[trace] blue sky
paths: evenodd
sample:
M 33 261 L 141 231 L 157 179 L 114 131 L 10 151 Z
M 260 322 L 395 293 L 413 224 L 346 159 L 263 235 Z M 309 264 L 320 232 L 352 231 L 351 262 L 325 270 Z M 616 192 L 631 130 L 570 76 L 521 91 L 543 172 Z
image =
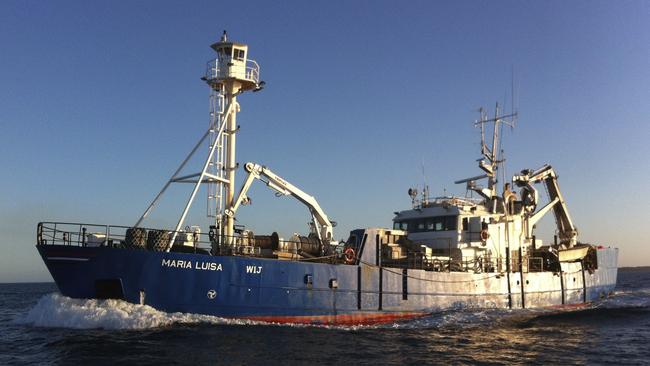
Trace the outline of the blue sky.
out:
M 212 2 L 4 1 L 0 3 L 0 143 L 0 239 L 5 252 L 0 258 L 0 282 L 50 280 L 34 248 L 35 226 L 41 220 L 96 222 L 132 225 L 208 124 L 208 87 L 199 80 L 213 52 L 208 46 L 227 28 L 231 39 L 249 44 L 251 57 L 260 62 L 265 91 L 240 97 L 238 160 L 261 162 L 317 198 L 329 216 L 339 222 L 335 235 L 343 239 L 351 228 L 390 225 L 393 211 L 409 207 L 408 188 L 426 181 L 434 194 L 465 192 L 452 181 L 479 173 L 474 161 L 479 155 L 479 134 L 472 124 L 481 105 L 492 109 L 497 100 L 510 107 L 511 74 L 514 69 L 520 117 L 516 128 L 504 135 L 508 174 L 550 162 L 559 173 L 561 187 L 583 241 L 620 247 L 620 265 L 650 265 L 647 184 L 650 129 L 650 3 L 642 1 L 458 2 L 331 1 L 311 2 Z M 263 185 L 253 187 L 254 206 L 241 208 L 237 219 L 260 233 L 278 230 L 285 236 L 306 230 L 307 212 L 298 202 L 276 198 Z M 147 224 L 171 226 L 179 214 L 189 189 L 182 185 L 171 192 Z M 205 206 L 203 193 L 189 221 L 201 223 Z M 552 236 L 551 219 L 539 229 L 548 241 Z

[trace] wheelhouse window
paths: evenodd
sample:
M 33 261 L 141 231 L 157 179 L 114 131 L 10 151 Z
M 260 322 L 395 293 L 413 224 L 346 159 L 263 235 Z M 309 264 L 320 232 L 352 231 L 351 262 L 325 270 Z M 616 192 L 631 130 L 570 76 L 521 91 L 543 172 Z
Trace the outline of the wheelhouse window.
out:
M 458 216 L 452 215 L 448 215 L 446 216 L 440 216 L 421 219 L 414 219 L 394 222 L 393 228 L 412 232 L 427 232 L 450 231 L 455 231 L 458 227 Z
M 398 222 L 394 222 L 393 229 L 398 230 L 402 230 L 407 231 L 408 229 L 409 224 L 408 221 L 396 221 Z
M 421 221 L 418 221 L 416 226 L 416 230 L 419 231 L 425 231 L 425 222 Z
M 234 58 L 238 60 L 244 60 L 245 58 L 245 52 L 244 50 L 235 48 L 234 51 Z
M 458 222 L 458 217 L 456 216 L 445 216 L 445 230 L 457 230 L 458 226 L 457 224 Z

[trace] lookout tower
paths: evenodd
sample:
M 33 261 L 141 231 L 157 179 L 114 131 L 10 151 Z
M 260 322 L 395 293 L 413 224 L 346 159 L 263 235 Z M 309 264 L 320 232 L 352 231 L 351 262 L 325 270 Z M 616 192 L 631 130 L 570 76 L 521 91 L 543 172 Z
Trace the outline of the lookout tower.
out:
M 239 93 L 251 90 L 255 91 L 260 89 L 259 80 L 259 66 L 255 61 L 247 59 L 248 53 L 248 46 L 244 44 L 228 41 L 225 30 L 220 40 L 210 46 L 217 54 L 217 59 L 208 62 L 208 68 L 204 80 L 214 89 L 233 87 L 233 92 Z
M 236 116 L 240 109 L 237 99 L 238 94 L 248 91 L 259 91 L 264 85 L 259 79 L 260 66 L 253 60 L 248 59 L 248 46 L 244 44 L 228 41 L 226 30 L 219 41 L 210 46 L 217 54 L 217 58 L 208 62 L 205 76 L 201 78 L 211 87 L 210 104 L 210 121 L 211 131 L 210 148 L 216 145 L 216 153 L 212 155 L 208 167 L 208 173 L 215 178 L 208 183 L 208 216 L 215 218 L 215 223 L 220 235 L 225 235 L 226 241 L 234 235 L 234 218 L 224 215 L 225 208 L 230 206 L 233 202 L 235 191 L 235 173 L 237 168 L 236 155 L 236 135 L 238 128 L 236 121 Z M 224 132 L 219 134 L 220 129 Z
M 241 108 L 236 97 L 247 91 L 260 91 L 265 83 L 259 80 L 260 66 L 253 60 L 248 59 L 248 46 L 244 44 L 228 41 L 225 30 L 220 40 L 210 46 L 218 55 L 208 62 L 205 74 L 202 78 L 210 87 L 210 119 L 208 129 L 193 149 L 134 226 L 139 226 L 152 210 L 157 202 L 171 183 L 193 183 L 194 187 L 176 227 L 170 243 L 174 242 L 178 233 L 183 226 L 186 217 L 201 184 L 207 184 L 208 197 L 207 216 L 215 219 L 211 231 L 216 229 L 215 234 L 224 239 L 226 245 L 232 240 L 234 233 L 234 218 L 225 214 L 226 208 L 233 204 L 235 189 L 235 172 L 237 168 L 236 153 L 236 136 L 238 129 L 236 117 Z M 209 136 L 209 153 L 200 172 L 191 174 L 180 174 L 184 167 Z

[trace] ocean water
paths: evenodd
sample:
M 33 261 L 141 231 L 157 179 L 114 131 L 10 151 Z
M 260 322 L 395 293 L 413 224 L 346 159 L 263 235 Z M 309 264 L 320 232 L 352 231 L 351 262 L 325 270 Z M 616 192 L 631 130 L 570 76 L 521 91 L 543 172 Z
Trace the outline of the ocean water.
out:
M 0 284 L 0 365 L 28 364 L 95 365 L 131 364 L 144 365 L 201 365 L 205 364 L 232 365 L 267 365 L 338 364 L 348 365 L 483 364 L 589 364 L 650 365 L 650 271 L 620 272 L 614 297 L 586 309 L 566 312 L 543 310 L 475 310 L 444 312 L 413 321 L 377 326 L 339 327 L 278 325 L 229 320 L 216 317 L 176 313 L 164 313 L 147 306 L 134 305 L 114 300 L 75 300 L 59 295 L 54 284 Z

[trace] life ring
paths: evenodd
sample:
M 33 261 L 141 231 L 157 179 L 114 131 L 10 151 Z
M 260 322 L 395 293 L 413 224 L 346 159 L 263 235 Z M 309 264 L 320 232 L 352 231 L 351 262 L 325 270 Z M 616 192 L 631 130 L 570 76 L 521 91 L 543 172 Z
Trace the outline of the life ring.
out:
M 490 237 L 489 232 L 485 229 L 480 232 L 481 241 L 482 240 L 484 243 Z
M 344 259 L 346 264 L 352 264 L 354 263 L 356 258 L 356 254 L 353 248 L 349 247 L 344 251 Z

